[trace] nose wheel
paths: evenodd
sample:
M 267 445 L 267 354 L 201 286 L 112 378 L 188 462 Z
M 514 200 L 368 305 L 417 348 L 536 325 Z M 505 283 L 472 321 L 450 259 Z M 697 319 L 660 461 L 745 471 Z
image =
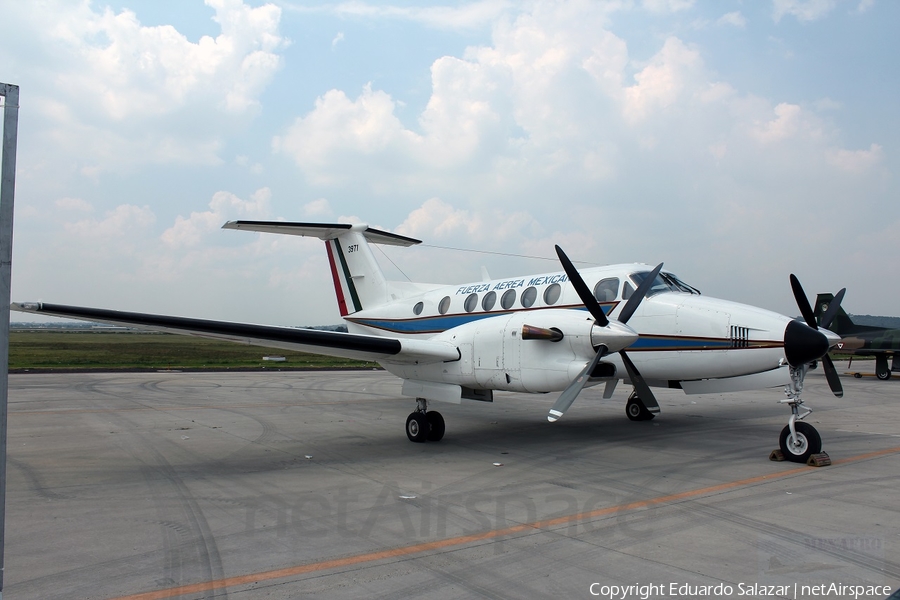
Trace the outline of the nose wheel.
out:
M 785 458 L 793 462 L 806 463 L 812 454 L 817 454 L 821 452 L 822 444 L 820 436 L 816 429 L 810 424 L 803 422 L 795 422 L 793 434 L 789 425 L 784 427 L 779 437 L 779 446 Z
M 792 412 L 788 425 L 784 427 L 779 436 L 779 446 L 785 459 L 793 462 L 806 463 L 811 455 L 820 453 L 822 449 L 821 437 L 816 429 L 811 424 L 801 421 L 812 412 L 810 408 L 803 406 L 804 413 L 799 411 L 804 402 L 800 397 L 807 368 L 806 364 L 799 367 L 790 367 L 791 373 L 791 382 L 785 389 L 786 399 L 780 401 L 789 405 Z
M 445 423 L 441 414 L 436 411 L 427 411 L 427 401 L 421 398 L 417 400 L 418 405 L 417 409 L 408 416 L 406 423 L 406 433 L 409 440 L 413 442 L 420 443 L 428 441 L 439 441 L 443 438 L 445 431 Z

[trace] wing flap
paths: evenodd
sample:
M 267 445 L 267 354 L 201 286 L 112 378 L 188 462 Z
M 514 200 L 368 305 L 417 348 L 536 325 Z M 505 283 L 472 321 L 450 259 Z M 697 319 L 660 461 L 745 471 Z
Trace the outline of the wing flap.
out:
M 12 303 L 11 308 L 16 311 L 141 328 L 149 330 L 201 337 L 279 349 L 300 351 L 352 359 L 376 361 L 387 360 L 395 363 L 458 361 L 459 351 L 449 343 L 425 340 L 404 340 L 386 337 L 307 329 L 249 324 L 119 311 L 113 310 L 42 303 Z

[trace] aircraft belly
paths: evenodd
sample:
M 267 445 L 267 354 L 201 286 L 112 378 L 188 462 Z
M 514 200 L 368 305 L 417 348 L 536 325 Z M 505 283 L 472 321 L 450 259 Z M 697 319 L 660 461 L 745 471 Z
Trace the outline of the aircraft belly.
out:
M 743 349 L 652 352 L 630 353 L 631 357 L 645 378 L 654 380 L 673 381 L 720 378 L 740 376 L 769 370 L 777 367 L 784 355 L 780 348 L 750 348 Z

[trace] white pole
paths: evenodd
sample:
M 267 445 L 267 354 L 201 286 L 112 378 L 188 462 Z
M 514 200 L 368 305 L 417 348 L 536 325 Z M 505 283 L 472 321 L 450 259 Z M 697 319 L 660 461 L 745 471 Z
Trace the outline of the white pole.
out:
M 7 454 L 8 379 L 11 267 L 17 135 L 17 126 L 19 102 L 19 87 L 15 85 L 0 83 L 0 94 L 4 99 L 4 108 L 2 154 L 0 161 L 0 600 L 2 600 L 5 546 L 5 534 Z

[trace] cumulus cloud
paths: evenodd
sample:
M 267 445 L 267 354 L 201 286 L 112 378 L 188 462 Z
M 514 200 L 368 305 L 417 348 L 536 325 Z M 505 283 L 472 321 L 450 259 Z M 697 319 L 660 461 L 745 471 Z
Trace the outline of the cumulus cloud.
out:
M 311 202 L 304 204 L 302 208 L 302 212 L 305 217 L 330 217 L 333 213 L 329 201 L 324 198 L 320 198 Z
M 666 13 L 682 11 L 692 8 L 695 4 L 695 0 L 642 0 L 642 6 L 646 9 L 654 13 Z
M 871 169 L 883 161 L 883 151 L 881 146 L 877 144 L 872 144 L 868 150 L 859 150 L 831 149 L 826 154 L 827 159 L 830 164 L 843 171 L 854 174 L 861 174 Z
M 800 21 L 812 21 L 820 19 L 827 15 L 837 6 L 838 0 L 773 0 L 774 14 L 774 20 L 777 22 L 786 15 L 792 15 Z
M 433 28 L 447 30 L 467 30 L 489 25 L 504 14 L 514 3 L 507 0 L 483 0 L 465 3 L 459 6 L 409 7 L 390 5 L 376 5 L 358 1 L 337 3 L 314 7 L 295 5 L 287 5 L 293 10 L 300 12 L 327 12 L 344 18 L 397 19 L 412 21 L 426 25 Z
M 106 213 L 103 219 L 87 219 L 65 224 L 65 228 L 68 232 L 80 237 L 88 239 L 90 243 L 98 243 L 111 238 L 126 238 L 133 235 L 145 233 L 156 221 L 153 211 L 147 206 L 140 207 L 133 205 L 123 204 Z
M 54 202 L 55 207 L 60 210 L 66 211 L 89 212 L 93 212 L 94 208 L 90 203 L 80 198 L 63 197 Z
M 192 212 L 189 217 L 178 216 L 173 226 L 164 231 L 161 236 L 161 240 L 168 246 L 173 248 L 198 246 L 203 240 L 205 235 L 220 228 L 226 221 L 239 218 L 262 219 L 269 216 L 270 208 L 271 191 L 267 188 L 261 188 L 252 195 L 250 200 L 244 200 L 229 192 L 221 191 L 214 194 L 209 204 L 210 210 L 199 212 Z
M 716 22 L 717 25 L 728 25 L 743 28 L 746 26 L 746 19 L 739 10 L 722 15 Z
M 79 68 L 59 73 L 60 86 L 99 106 L 110 119 L 118 121 L 135 116 L 166 114 L 191 101 L 217 99 L 214 103 L 227 112 L 238 113 L 258 104 L 258 95 L 278 67 L 280 58 L 277 52 L 286 42 L 277 32 L 281 9 L 271 4 L 252 9 L 238 0 L 207 0 L 206 4 L 215 10 L 214 20 L 221 26 L 221 34 L 216 37 L 204 36 L 195 44 L 171 26 L 143 26 L 135 13 L 126 9 L 116 14 L 109 6 L 97 13 L 86 3 L 73 10 L 47 13 L 46 34 L 50 41 L 69 50 Z
M 635 122 L 647 117 L 654 110 L 667 107 L 676 102 L 686 83 L 686 73 L 700 61 L 699 52 L 690 49 L 677 38 L 672 37 L 667 39 L 663 47 L 647 66 L 634 76 L 636 84 L 625 89 L 625 103 L 623 109 L 624 116 L 628 121 Z
M 148 26 L 141 23 L 139 15 L 128 9 L 96 8 L 90 3 L 43 0 L 4 11 L 25 38 L 22 52 L 11 57 L 17 69 L 36 78 L 22 82 L 30 91 L 30 101 L 42 119 L 42 128 L 36 132 L 48 149 L 78 156 L 85 174 L 93 175 L 108 169 L 150 163 L 218 164 L 223 132 L 251 117 L 259 106 L 259 97 L 282 64 L 279 52 L 289 43 L 279 32 L 281 9 L 271 3 L 252 8 L 239 0 L 206 0 L 221 33 L 215 36 L 202 36 L 195 43 L 171 25 Z

